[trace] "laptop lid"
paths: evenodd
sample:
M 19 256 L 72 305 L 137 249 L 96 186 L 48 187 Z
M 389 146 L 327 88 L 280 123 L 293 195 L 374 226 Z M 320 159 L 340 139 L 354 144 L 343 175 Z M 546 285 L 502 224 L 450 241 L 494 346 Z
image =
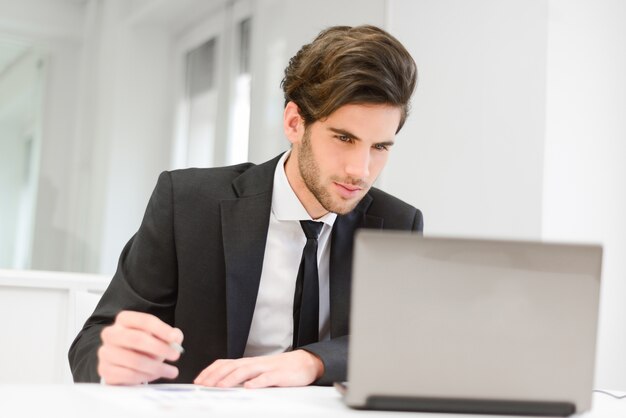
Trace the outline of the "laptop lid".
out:
M 600 246 L 439 238 L 425 238 L 412 233 L 362 230 L 358 232 L 355 241 L 352 290 L 351 325 L 346 403 L 355 408 L 417 410 L 427 411 L 564 415 L 589 409 L 591 404 L 602 253 Z

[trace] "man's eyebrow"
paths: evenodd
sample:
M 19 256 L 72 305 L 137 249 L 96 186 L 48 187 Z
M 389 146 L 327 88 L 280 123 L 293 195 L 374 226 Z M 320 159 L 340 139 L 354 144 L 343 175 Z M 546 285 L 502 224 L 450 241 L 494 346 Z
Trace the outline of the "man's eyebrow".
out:
M 337 134 L 346 136 L 346 137 L 357 140 L 361 140 L 356 135 L 350 132 L 343 129 L 331 127 L 327 129 Z M 378 142 L 374 145 L 393 146 L 395 142 L 392 140 L 389 140 L 385 141 Z
M 343 129 L 330 127 L 328 129 L 331 131 L 340 135 L 343 135 L 353 139 L 360 140 L 356 135 L 350 132 Z
M 382 141 L 384 142 L 379 142 L 374 145 L 381 145 L 386 147 L 390 147 L 394 145 L 396 143 L 393 141 Z

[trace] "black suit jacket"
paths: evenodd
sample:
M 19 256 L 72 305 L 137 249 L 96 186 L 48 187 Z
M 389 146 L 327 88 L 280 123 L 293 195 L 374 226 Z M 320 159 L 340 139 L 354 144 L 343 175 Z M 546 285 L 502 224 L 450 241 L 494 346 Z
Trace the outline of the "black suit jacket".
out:
M 96 308 L 71 346 L 69 358 L 74 380 L 78 382 L 97 382 L 97 350 L 101 344 L 100 335 L 102 328 L 112 323 L 120 310 L 132 310 L 150 313 L 183 331 L 185 352 L 177 363 L 179 370 L 178 382 L 190 382 L 215 359 L 243 357 L 257 297 L 270 216 L 274 173 L 279 157 L 260 165 L 248 163 L 224 168 L 188 169 L 162 173 L 149 202 L 140 228 L 123 249 L 115 275 Z M 361 227 L 422 231 L 421 211 L 373 187 L 352 212 L 337 217 L 332 232 L 330 262 L 330 340 L 309 345 L 303 348 L 319 356 L 324 363 L 325 373 L 316 383 L 325 384 L 346 380 L 346 374 L 353 236 L 356 229 Z

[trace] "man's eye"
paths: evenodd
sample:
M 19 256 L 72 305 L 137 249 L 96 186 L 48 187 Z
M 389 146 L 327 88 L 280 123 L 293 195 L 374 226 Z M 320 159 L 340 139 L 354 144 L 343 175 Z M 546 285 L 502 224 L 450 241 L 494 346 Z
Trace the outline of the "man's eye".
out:
M 345 135 L 337 135 L 336 138 L 343 142 L 349 142 L 351 138 Z
M 382 144 L 377 144 L 373 147 L 377 150 L 382 151 L 387 151 L 388 149 L 388 147 L 386 145 Z

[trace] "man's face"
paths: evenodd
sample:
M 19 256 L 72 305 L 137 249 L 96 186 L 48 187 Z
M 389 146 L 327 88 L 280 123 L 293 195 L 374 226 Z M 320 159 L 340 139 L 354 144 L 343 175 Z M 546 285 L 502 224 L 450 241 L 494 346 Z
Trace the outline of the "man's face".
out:
M 296 193 L 309 213 L 313 215 L 311 208 L 317 207 L 316 214 L 323 215 L 321 210 L 343 214 L 350 212 L 366 194 L 386 164 L 401 116 L 400 108 L 387 105 L 370 105 L 350 104 L 341 107 L 324 120 L 316 121 L 306 128 L 299 141 L 294 142 L 293 153 L 297 159 L 300 181 L 294 182 L 305 186 L 306 190 L 301 190 L 306 195 L 304 199 L 290 179 Z

